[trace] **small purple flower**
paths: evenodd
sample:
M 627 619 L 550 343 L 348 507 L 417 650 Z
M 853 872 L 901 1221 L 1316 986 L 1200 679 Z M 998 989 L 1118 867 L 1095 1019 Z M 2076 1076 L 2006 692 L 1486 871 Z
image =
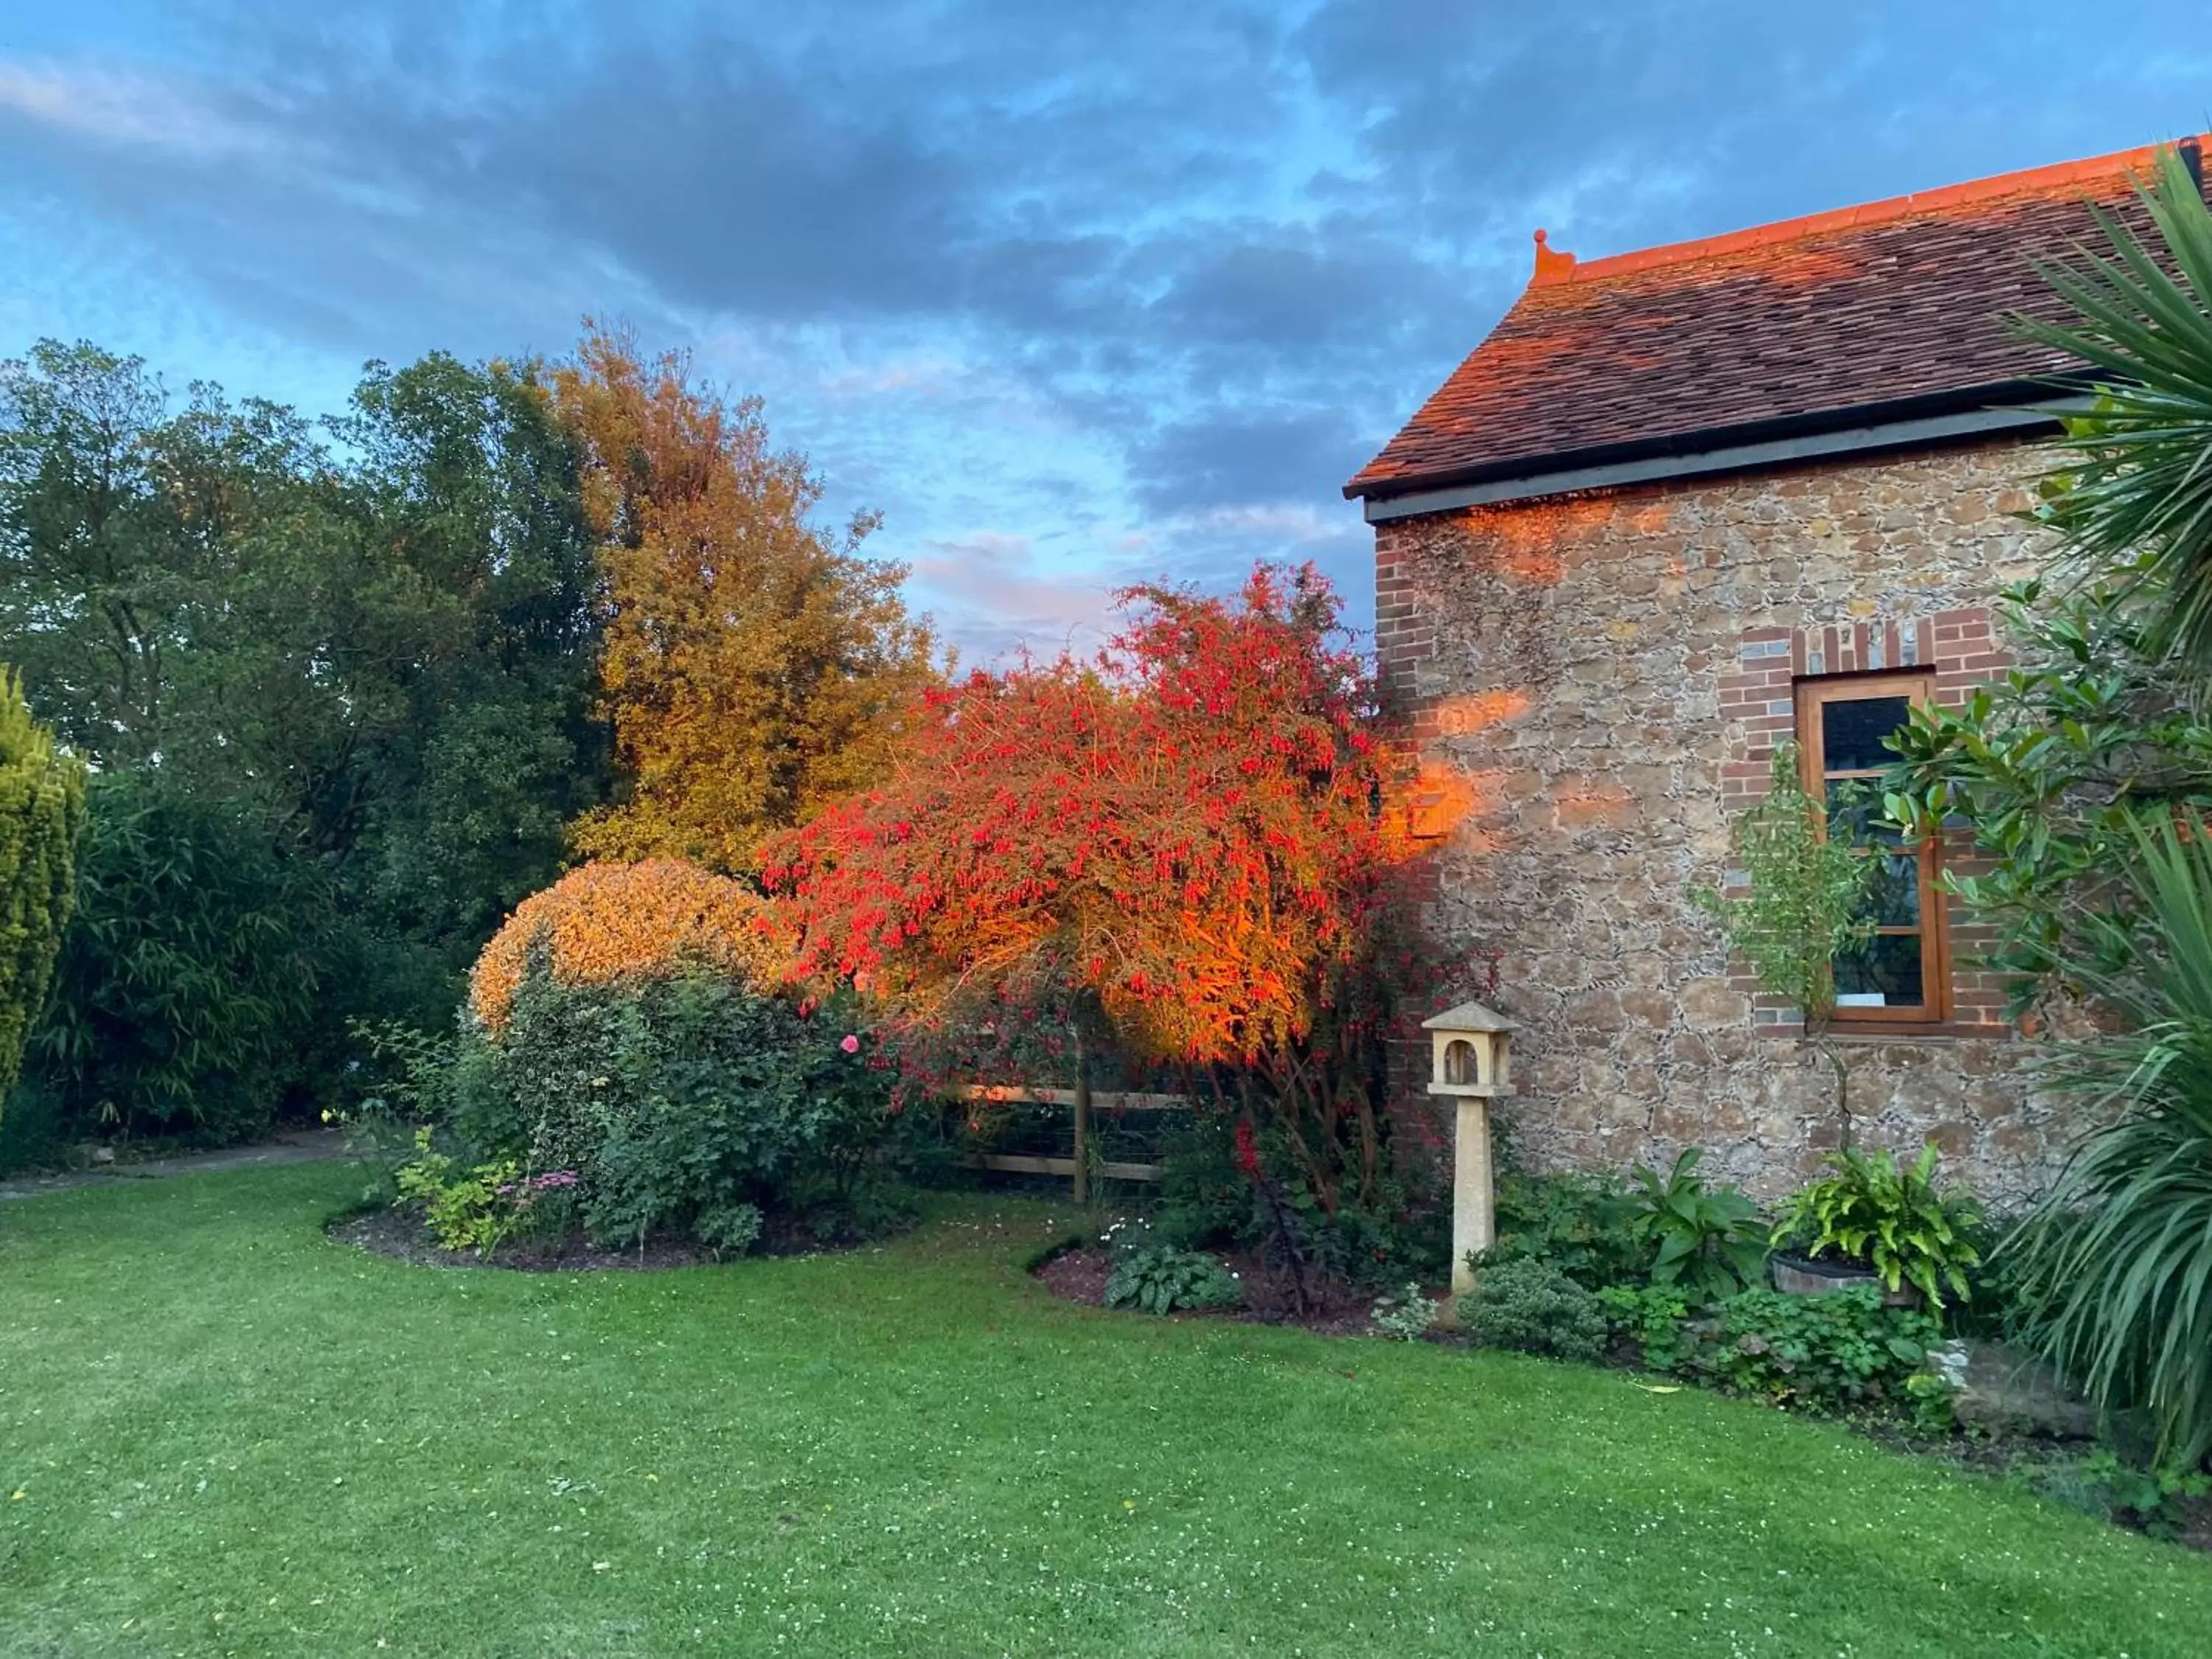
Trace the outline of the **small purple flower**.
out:
M 579 1179 L 576 1173 L 571 1170 L 559 1170 L 546 1173 L 532 1178 L 529 1184 L 534 1190 L 543 1191 L 574 1186 Z
M 857 1035 L 848 1034 L 842 1041 L 839 1046 L 842 1051 L 848 1055 L 858 1054 L 861 1044 Z

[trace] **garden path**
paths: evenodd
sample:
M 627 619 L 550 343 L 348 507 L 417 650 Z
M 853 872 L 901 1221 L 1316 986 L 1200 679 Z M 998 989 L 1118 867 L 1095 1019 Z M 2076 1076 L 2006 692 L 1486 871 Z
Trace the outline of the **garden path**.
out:
M 86 1185 L 327 1160 L 344 1156 L 344 1132 L 337 1127 L 290 1131 L 270 1142 L 204 1152 L 182 1154 L 84 1170 L 0 1182 L 0 1200 L 28 1198 Z

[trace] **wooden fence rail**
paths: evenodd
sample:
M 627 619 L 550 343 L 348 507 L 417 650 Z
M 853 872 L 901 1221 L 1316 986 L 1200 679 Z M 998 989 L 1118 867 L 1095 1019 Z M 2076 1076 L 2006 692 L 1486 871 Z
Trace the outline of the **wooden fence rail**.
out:
M 1073 1109 L 1073 1157 L 978 1153 L 963 1160 L 969 1167 L 1006 1172 L 1066 1176 L 1071 1178 L 1073 1200 L 1079 1204 L 1088 1204 L 1091 1169 L 1087 1159 L 1093 1111 L 1149 1111 L 1188 1109 L 1196 1103 L 1179 1095 L 1122 1091 L 1092 1091 L 1085 1082 L 1071 1089 L 1033 1088 L 1024 1085 L 958 1085 L 945 1091 L 945 1099 L 961 1103 L 1065 1105 Z M 1097 1169 L 1106 1178 L 1148 1182 L 1161 1179 L 1162 1165 L 1151 1163 L 1104 1161 Z

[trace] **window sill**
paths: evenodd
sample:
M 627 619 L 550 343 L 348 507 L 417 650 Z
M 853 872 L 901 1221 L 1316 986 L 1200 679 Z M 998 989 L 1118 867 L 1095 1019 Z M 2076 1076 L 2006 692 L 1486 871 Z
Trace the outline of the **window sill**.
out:
M 1845 1046 L 1863 1043 L 1889 1044 L 1905 1040 L 1922 1039 L 1945 1041 L 1978 1040 L 1990 1041 L 2008 1039 L 2019 1035 L 2016 1026 L 2008 1022 L 1860 1020 L 1830 1027 L 1826 1038 Z M 1761 1024 L 1757 1028 L 1759 1036 L 1798 1041 L 1803 1035 L 1802 1025 L 1792 1023 L 1785 1024 Z

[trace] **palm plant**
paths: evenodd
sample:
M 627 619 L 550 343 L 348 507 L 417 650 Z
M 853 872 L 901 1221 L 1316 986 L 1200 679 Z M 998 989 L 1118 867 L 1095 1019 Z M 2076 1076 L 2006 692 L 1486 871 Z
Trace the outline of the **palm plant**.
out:
M 2212 1451 L 2212 843 L 2202 822 L 2179 828 L 2171 817 L 2135 827 L 2136 858 L 2129 878 L 2148 924 L 2133 940 L 2130 965 L 2116 969 L 2098 960 L 2075 969 L 2086 988 L 2118 1018 L 2123 1030 L 2058 1050 L 2047 1078 L 2112 1121 L 2087 1137 L 2036 1211 L 2002 1249 L 2017 1255 L 2026 1305 L 2037 1310 L 2029 1334 L 2051 1361 L 2079 1379 L 2104 1411 L 2141 1411 L 2155 1433 L 2161 1467 L 2194 1468 Z
M 2212 221 L 2197 179 L 2176 151 L 2160 152 L 2154 180 L 2142 194 L 2168 264 L 2116 217 L 2100 214 L 2114 258 L 2046 266 L 2041 276 L 2077 315 L 2070 325 L 2022 317 L 2014 324 L 2024 336 L 2074 354 L 2095 371 L 2097 401 L 2088 414 L 2065 413 L 2067 459 L 2045 484 L 2048 519 L 2063 535 L 2068 558 L 2087 580 L 2119 576 L 2129 594 L 2142 599 L 2152 645 L 2196 678 L 2212 677 Z

